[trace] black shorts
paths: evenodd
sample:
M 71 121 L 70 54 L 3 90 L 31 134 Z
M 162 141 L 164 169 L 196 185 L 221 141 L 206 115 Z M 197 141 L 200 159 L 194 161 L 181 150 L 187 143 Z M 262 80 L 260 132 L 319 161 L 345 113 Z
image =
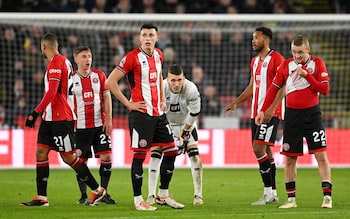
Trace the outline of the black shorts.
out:
M 305 109 L 296 109 L 286 108 L 285 121 L 284 125 L 283 144 L 281 154 L 284 154 L 288 156 L 299 156 L 303 155 L 303 137 L 305 137 L 308 147 L 308 152 L 312 154 L 319 151 L 326 151 L 326 135 L 322 120 L 320 107 L 318 105 L 313 107 Z
M 255 119 L 251 120 L 252 140 L 253 143 L 261 144 L 270 146 L 274 146 L 280 120 L 276 117 L 272 117 L 269 123 L 258 126 L 255 123 Z
M 158 116 L 149 116 L 148 114 L 135 111 L 129 112 L 129 127 L 131 143 L 131 149 L 148 149 L 152 146 L 165 146 L 167 147 L 175 145 L 174 142 L 171 129 L 165 114 Z
M 70 152 L 75 150 L 75 146 L 74 127 L 74 121 L 46 121 L 42 120 L 39 128 L 37 141 L 38 145 L 43 147 L 47 147 L 58 152 Z
M 103 127 L 101 125 L 101 127 L 82 129 L 77 129 L 75 135 L 77 144 L 76 148 L 76 152 L 79 157 L 86 158 L 91 158 L 92 156 L 92 147 L 95 157 L 97 158 L 102 154 L 111 153 L 111 147 L 112 149 L 110 137 L 106 135 L 106 133 L 102 131 Z

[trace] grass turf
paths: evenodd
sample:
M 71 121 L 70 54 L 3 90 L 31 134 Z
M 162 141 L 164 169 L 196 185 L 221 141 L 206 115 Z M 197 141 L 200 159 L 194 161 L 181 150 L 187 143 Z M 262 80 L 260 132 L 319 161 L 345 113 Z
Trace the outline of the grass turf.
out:
M 159 210 L 152 212 L 134 211 L 130 174 L 129 169 L 113 169 L 112 176 L 108 191 L 117 202 L 117 205 L 107 205 L 103 203 L 96 207 L 77 205 L 76 203 L 80 196 L 74 173 L 71 169 L 51 169 L 48 189 L 48 194 L 50 203 L 50 207 L 20 207 L 20 202 L 29 201 L 35 194 L 35 169 L 0 169 L 0 186 L 2 193 L 0 200 L 0 218 L 22 219 L 33 218 L 58 218 L 65 219 L 78 218 L 101 219 L 124 218 L 206 218 L 293 218 L 301 219 L 306 218 L 350 218 L 349 182 L 350 174 L 349 169 L 332 169 L 333 187 L 333 209 L 321 209 L 322 195 L 321 182 L 316 168 L 298 170 L 297 185 L 297 199 L 298 207 L 294 209 L 278 209 L 277 205 L 257 206 L 252 206 L 251 203 L 257 200 L 262 194 L 263 188 L 258 169 L 204 169 L 203 186 L 203 192 L 205 204 L 201 206 L 192 206 L 193 196 L 193 187 L 190 169 L 176 169 L 170 188 L 171 195 L 178 201 L 183 203 L 187 206 L 179 211 L 165 206 L 157 206 Z M 285 199 L 283 169 L 278 169 L 277 178 L 278 192 L 281 204 Z M 143 192 L 144 199 L 147 195 L 147 169 L 145 169 Z M 93 174 L 98 177 L 98 170 L 94 169 Z

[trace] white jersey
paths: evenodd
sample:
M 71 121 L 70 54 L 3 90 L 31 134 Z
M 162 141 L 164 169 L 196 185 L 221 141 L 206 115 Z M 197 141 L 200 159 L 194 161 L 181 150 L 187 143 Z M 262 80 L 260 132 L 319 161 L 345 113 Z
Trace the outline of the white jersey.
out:
M 167 108 L 166 113 L 168 120 L 171 125 L 183 125 L 186 123 L 189 125 L 194 126 L 195 120 L 198 116 L 200 112 L 201 107 L 201 103 L 200 94 L 196 85 L 192 82 L 186 79 L 185 80 L 182 89 L 179 93 L 174 93 L 172 92 L 168 83 L 166 79 L 164 79 L 164 84 L 166 103 Z

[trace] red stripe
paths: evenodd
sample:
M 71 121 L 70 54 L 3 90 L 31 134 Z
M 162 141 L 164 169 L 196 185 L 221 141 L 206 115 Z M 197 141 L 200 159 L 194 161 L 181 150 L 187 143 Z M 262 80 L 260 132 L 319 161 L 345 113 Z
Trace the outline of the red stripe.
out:
M 321 148 L 313 150 L 309 150 L 309 154 L 313 154 L 317 152 L 320 152 L 328 150 L 326 149 L 328 148 L 324 147 L 322 148 Z
M 269 158 L 269 157 L 266 153 L 263 158 L 259 159 L 258 158 L 258 163 L 262 163 L 270 159 Z
M 261 86 L 259 86 L 261 82 L 261 67 L 263 62 L 260 59 L 258 62 L 258 65 L 255 72 L 254 77 L 255 77 L 254 79 L 256 84 L 255 93 L 255 100 L 258 101 L 259 95 L 259 87 Z M 257 111 L 256 113 L 257 108 L 258 107 L 254 108 L 253 116 L 257 115 Z M 259 80 L 257 80 L 257 76 L 259 76 Z
M 273 146 L 275 146 L 275 144 L 270 142 L 266 142 L 261 140 L 254 140 L 253 143 L 264 145 Z
M 145 153 L 134 153 L 133 156 L 133 158 L 141 159 L 145 159 L 147 154 Z
M 151 146 L 156 146 L 167 147 L 171 147 L 175 146 L 175 144 L 172 140 L 172 142 L 167 142 L 163 143 L 165 142 L 160 143 L 154 142 L 156 143 L 151 143 Z
M 332 189 L 324 187 L 323 190 L 324 193 L 331 193 L 332 191 Z
M 133 69 L 134 85 L 134 87 L 130 87 L 132 95 L 132 101 L 135 102 L 144 101 L 144 99 L 142 95 L 142 70 L 140 61 L 139 61 L 137 53 L 135 54 L 136 58 L 134 59 L 136 63 L 132 65 L 139 66 L 139 68 L 137 68 Z M 146 109 L 144 112 L 146 113 Z M 132 73 L 132 72 L 133 71 L 129 72 Z
M 49 166 L 49 160 L 37 160 L 36 162 L 36 166 L 39 167 L 44 167 Z
M 80 157 L 76 157 L 74 161 L 70 163 L 70 165 L 73 169 L 77 169 L 83 162 L 84 164 L 84 160 L 79 158 Z
M 283 152 L 283 151 L 279 153 L 287 156 L 303 156 L 303 153 L 293 153 Z
M 111 154 L 111 152 L 112 154 L 111 149 L 107 149 L 104 151 L 94 153 L 96 154 L 94 155 L 99 156 L 105 154 Z
M 39 143 L 38 142 L 37 147 L 39 147 L 46 148 L 51 150 L 55 149 L 54 148 L 48 145 L 43 144 Z
M 171 151 L 167 152 L 164 153 L 164 156 L 173 156 L 171 157 L 176 156 L 177 156 L 177 152 L 178 153 L 176 149 L 175 151 Z
M 157 72 L 154 56 L 150 57 L 148 57 L 149 71 L 149 78 L 152 74 L 153 76 L 151 77 L 155 77 L 154 76 L 153 74 L 156 73 L 157 74 L 155 78 L 152 78 L 149 79 L 151 83 L 150 90 L 151 88 L 151 97 L 153 112 L 153 116 L 159 116 L 160 114 L 158 110 L 158 89 L 157 85 L 159 82 L 159 76 Z M 153 83 L 158 83 L 156 84 L 151 84 Z
M 93 128 L 94 126 L 94 116 L 86 116 L 89 115 L 94 115 L 94 104 L 87 104 L 89 105 L 85 105 L 85 124 L 86 128 Z M 83 91 L 82 95 L 84 95 L 84 90 L 87 90 L 92 92 L 93 93 L 91 82 L 91 77 L 87 78 L 83 78 L 81 79 Z

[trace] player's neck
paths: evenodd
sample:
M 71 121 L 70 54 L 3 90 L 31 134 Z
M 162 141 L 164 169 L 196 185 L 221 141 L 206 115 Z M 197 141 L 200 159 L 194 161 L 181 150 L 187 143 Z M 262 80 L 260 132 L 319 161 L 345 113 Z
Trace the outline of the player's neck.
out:
M 81 76 L 86 77 L 88 77 L 90 73 L 90 69 L 84 70 L 86 69 L 79 69 L 78 67 L 78 72 Z
M 53 52 L 47 52 L 46 55 L 48 61 L 49 61 L 57 54 L 59 53 L 57 52 L 51 51 Z
M 148 48 L 146 48 L 140 47 L 143 52 L 150 56 L 152 56 L 154 51 L 154 49 Z
M 258 56 L 260 57 L 260 60 L 264 60 L 266 56 L 270 53 L 271 49 L 268 47 L 265 48 L 259 52 Z

